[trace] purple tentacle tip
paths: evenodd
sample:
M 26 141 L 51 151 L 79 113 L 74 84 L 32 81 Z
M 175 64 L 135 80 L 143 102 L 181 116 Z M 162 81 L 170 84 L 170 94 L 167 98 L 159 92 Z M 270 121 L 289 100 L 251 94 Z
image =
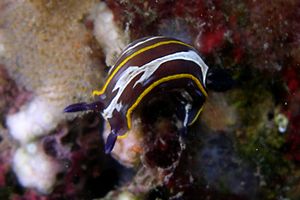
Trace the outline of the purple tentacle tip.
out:
M 95 102 L 89 104 L 84 102 L 80 103 L 73 104 L 68 106 L 64 109 L 64 112 L 76 112 L 90 110 L 99 111 L 103 109 L 103 103 L 99 101 Z
M 117 136 L 119 136 L 112 131 L 109 135 L 106 142 L 105 147 L 105 153 L 108 154 L 111 152 L 114 146 L 117 139 Z
M 67 106 L 64 110 L 64 112 L 74 112 L 83 111 L 88 109 L 87 103 L 83 102 L 84 103 L 78 103 Z

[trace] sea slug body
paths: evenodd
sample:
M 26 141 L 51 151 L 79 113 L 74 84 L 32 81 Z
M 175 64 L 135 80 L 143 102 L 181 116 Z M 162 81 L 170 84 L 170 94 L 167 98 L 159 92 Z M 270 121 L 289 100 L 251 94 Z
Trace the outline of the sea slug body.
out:
M 101 90 L 94 90 L 92 94 L 96 97 L 96 101 L 92 103 L 81 103 L 73 104 L 65 108 L 65 112 L 74 112 L 88 110 L 95 110 L 100 111 L 104 119 L 108 121 L 111 127 L 111 132 L 107 139 L 104 152 L 108 153 L 112 150 L 117 138 L 124 137 L 131 128 L 132 114 L 136 108 L 144 102 L 163 94 L 172 96 L 176 106 L 180 109 L 174 109 L 178 113 L 175 113 L 182 122 L 184 129 L 195 122 L 201 112 L 203 104 L 207 96 L 206 85 L 205 86 L 208 71 L 208 67 L 201 58 L 198 52 L 190 45 L 176 39 L 160 36 L 143 38 L 135 41 L 127 46 L 116 62 L 111 68 L 105 83 Z

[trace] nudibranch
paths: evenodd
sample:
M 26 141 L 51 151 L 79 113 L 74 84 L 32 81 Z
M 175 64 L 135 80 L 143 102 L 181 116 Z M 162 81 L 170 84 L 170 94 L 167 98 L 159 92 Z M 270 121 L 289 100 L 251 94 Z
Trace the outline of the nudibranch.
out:
M 89 110 L 93 110 L 101 112 L 103 118 L 109 122 L 111 128 L 111 132 L 108 137 L 105 146 L 105 152 L 109 154 L 112 150 L 117 139 L 125 136 L 132 126 L 132 114 L 139 105 L 146 101 L 148 101 L 158 95 L 173 95 L 176 103 L 176 114 L 181 121 L 183 129 L 195 122 L 201 112 L 203 104 L 207 96 L 206 85 L 205 86 L 208 67 L 201 58 L 198 52 L 192 46 L 177 39 L 161 36 L 143 38 L 133 42 L 126 47 L 116 62 L 111 68 L 108 74 L 106 81 L 101 90 L 97 90 L 93 91 L 96 101 L 92 103 L 81 103 L 73 104 L 65 108 L 64 112 L 73 112 Z

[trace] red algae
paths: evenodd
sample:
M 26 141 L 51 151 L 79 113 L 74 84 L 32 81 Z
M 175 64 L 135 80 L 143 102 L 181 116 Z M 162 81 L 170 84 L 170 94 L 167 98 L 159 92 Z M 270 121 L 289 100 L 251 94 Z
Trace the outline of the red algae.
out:
M 14 200 L 25 200 L 23 199 L 30 200 L 48 200 L 52 199 L 46 196 L 42 196 L 33 190 L 28 190 L 24 193 L 26 194 L 20 195 L 16 195 L 18 194 L 12 195 L 11 199 Z
M 263 69 L 268 69 L 279 70 L 283 67 L 282 62 L 290 55 L 287 53 L 291 51 L 291 40 L 295 30 L 294 27 L 297 23 L 293 22 L 295 14 L 299 11 L 298 7 L 300 2 L 294 1 L 284 1 L 278 0 L 270 4 L 266 2 L 262 3 L 255 3 L 251 1 L 248 1 L 247 5 L 249 12 L 249 25 L 245 28 L 246 43 L 247 47 L 251 50 L 249 53 L 256 57 L 254 65 Z
M 288 117 L 289 121 L 289 125 L 287 138 L 286 143 L 287 141 L 287 147 L 286 151 L 288 159 L 289 159 L 298 163 L 300 163 L 300 126 L 299 122 L 300 118 L 300 90 L 299 86 L 300 76 L 300 70 L 295 67 L 290 67 L 292 68 L 288 68 L 284 74 L 284 78 L 286 82 L 288 89 L 286 100 L 283 104 L 284 104 L 284 111 Z
M 216 30 L 211 31 L 213 32 L 203 32 L 199 34 L 198 39 L 196 43 L 196 46 L 199 51 L 204 54 L 208 54 L 213 52 L 214 51 L 215 51 L 222 46 L 224 42 L 225 36 L 226 31 L 225 28 L 219 28 Z

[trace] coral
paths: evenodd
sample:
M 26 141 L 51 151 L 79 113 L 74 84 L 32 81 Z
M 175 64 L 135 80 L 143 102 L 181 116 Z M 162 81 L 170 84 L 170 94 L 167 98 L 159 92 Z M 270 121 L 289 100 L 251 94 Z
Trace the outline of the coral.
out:
M 6 123 L 10 134 L 22 144 L 14 155 L 14 169 L 21 184 L 26 187 L 33 187 L 44 193 L 51 191 L 56 179 L 57 166 L 62 162 L 48 157 L 40 146 L 40 141 L 32 141 L 47 134 L 67 117 L 61 110 L 70 102 L 84 99 L 87 101 L 93 99 L 89 93 L 101 83 L 101 63 L 97 57 L 93 57 L 93 49 L 89 45 L 94 36 L 85 28 L 83 21 L 93 5 L 96 5 L 97 1 L 86 1 L 82 3 L 71 1 L 60 2 L 56 1 L 47 2 L 43 1 L 1 1 L 1 6 L 0 22 L 1 26 L 0 35 L 1 56 L 0 61 L 8 72 L 18 85 L 18 89 L 11 88 L 9 93 L 4 87 L 5 97 L 13 99 L 9 96 L 10 92 L 16 101 L 4 103 L 10 114 L 6 118 Z M 31 98 L 23 97 L 20 88 L 24 88 L 32 94 Z M 34 169 L 39 162 L 45 165 L 39 171 Z M 35 152 L 30 152 L 27 147 L 33 145 L 37 146 Z M 49 174 L 48 180 L 43 178 L 43 174 Z M 23 168 L 24 161 L 28 168 Z M 29 178 L 33 173 L 33 179 Z M 3 76 L 1 73 L 1 81 Z
M 21 109 L 25 112 L 9 116 L 8 125 L 13 135 L 19 135 L 19 133 L 13 133 L 16 128 L 12 126 L 19 122 L 26 123 L 20 115 L 26 116 L 28 120 L 29 125 L 31 120 L 34 124 L 37 118 L 31 118 L 25 115 L 34 107 L 39 109 L 40 115 L 46 114 L 48 122 L 43 121 L 37 129 L 29 130 L 25 135 L 32 135 L 28 138 L 23 138 L 22 142 L 29 140 L 36 135 L 47 134 L 49 130 L 54 128 L 65 117 L 61 112 L 63 107 L 74 100 L 91 99 L 89 92 L 99 84 L 99 78 L 102 73 L 94 73 L 100 71 L 93 60 L 90 55 L 93 50 L 88 47 L 88 42 L 92 37 L 88 31 L 84 28 L 84 25 L 79 23 L 95 2 L 87 0 L 85 4 L 75 4 L 70 1 L 65 2 L 65 4 L 56 3 L 45 6 L 43 1 L 9 2 L 8 1 L 7 6 L 1 14 L 1 23 L 2 27 L 1 32 L 3 36 L 5 52 L 0 61 L 5 64 L 10 75 L 19 85 L 34 93 L 35 98 Z M 15 120 L 13 125 L 9 122 L 11 118 Z M 41 106 L 41 101 L 48 106 Z M 68 15 L 65 15 L 67 9 Z
M 91 12 L 89 18 L 93 23 L 93 28 L 94 34 L 97 40 L 101 46 L 106 56 L 105 60 L 107 65 L 111 66 L 116 62 L 117 56 L 121 54 L 121 52 L 129 42 L 129 37 L 128 32 L 123 32 L 115 22 L 114 17 L 112 11 L 108 8 L 106 4 L 101 2 Z
M 40 193 L 47 193 L 51 192 L 53 186 L 56 180 L 56 175 L 63 169 L 59 162 L 52 159 L 45 154 L 42 148 L 41 144 L 35 143 L 30 143 L 25 146 L 18 149 L 14 155 L 13 162 L 14 170 L 21 184 L 25 187 L 33 188 L 37 189 Z
M 6 123 L 9 128 L 11 134 L 14 138 L 22 143 L 27 143 L 36 138 L 49 132 L 55 128 L 56 126 L 63 118 L 61 113 L 57 117 L 58 112 L 58 108 L 54 106 L 46 99 L 35 97 L 30 103 L 27 108 L 23 109 L 19 112 L 15 114 L 8 116 Z M 43 112 L 42 114 L 39 112 Z

